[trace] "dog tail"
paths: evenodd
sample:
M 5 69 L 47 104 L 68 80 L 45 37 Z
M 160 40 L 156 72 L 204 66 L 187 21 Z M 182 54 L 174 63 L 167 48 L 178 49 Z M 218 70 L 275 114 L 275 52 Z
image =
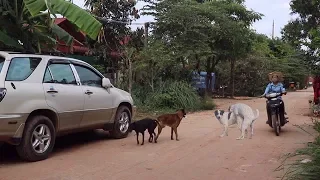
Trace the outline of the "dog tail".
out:
M 153 120 L 157 123 L 157 126 L 160 126 L 160 124 L 158 120 L 156 119 Z
M 256 109 L 256 116 L 255 118 L 256 120 L 259 116 L 259 111 L 260 110 Z

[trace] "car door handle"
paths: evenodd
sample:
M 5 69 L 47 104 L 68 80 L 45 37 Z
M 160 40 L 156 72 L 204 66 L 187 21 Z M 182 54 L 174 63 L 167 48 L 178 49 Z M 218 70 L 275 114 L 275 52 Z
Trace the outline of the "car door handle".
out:
M 88 90 L 84 93 L 88 95 L 89 95 L 93 94 L 93 92 Z
M 58 93 L 58 91 L 56 90 L 48 90 L 47 93 Z

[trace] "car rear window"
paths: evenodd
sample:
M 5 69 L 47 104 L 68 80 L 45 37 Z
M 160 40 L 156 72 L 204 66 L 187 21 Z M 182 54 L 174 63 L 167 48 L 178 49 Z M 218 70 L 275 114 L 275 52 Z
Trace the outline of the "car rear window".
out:
M 41 58 L 23 57 L 16 57 L 18 58 L 13 58 L 10 63 L 8 71 L 6 78 L 6 81 L 22 81 L 28 78 L 33 72 L 39 64 L 41 62 Z
M 5 58 L 4 58 L 0 56 L 0 73 L 1 73 L 3 65 L 4 64 Z

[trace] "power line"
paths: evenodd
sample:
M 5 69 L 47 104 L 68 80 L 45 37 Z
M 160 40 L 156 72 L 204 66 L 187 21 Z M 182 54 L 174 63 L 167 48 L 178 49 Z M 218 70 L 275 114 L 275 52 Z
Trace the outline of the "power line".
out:
M 121 24 L 134 25 L 145 25 L 147 23 L 153 23 L 151 22 L 137 23 L 130 21 L 122 21 L 109 19 L 100 17 L 96 17 L 97 19 L 103 23 L 117 23 Z

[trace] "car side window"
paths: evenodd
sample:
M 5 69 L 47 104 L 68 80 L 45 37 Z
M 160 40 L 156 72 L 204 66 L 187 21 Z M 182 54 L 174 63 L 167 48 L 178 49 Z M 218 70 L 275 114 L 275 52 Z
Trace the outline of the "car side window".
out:
M 78 65 L 74 65 L 75 68 L 79 76 L 81 84 L 85 86 L 89 86 L 102 87 L 102 77 L 89 68 L 82 66 Z
M 52 77 L 50 72 L 49 67 L 47 67 L 45 73 L 43 81 L 43 83 L 54 83 L 54 81 Z
M 45 73 L 44 79 L 44 83 L 51 83 L 68 84 L 77 84 L 73 73 L 70 65 L 68 64 L 50 64 L 47 69 Z M 51 75 L 50 73 L 51 71 Z
M 41 62 L 41 58 L 22 57 L 16 57 L 11 60 L 7 74 L 6 79 L 6 81 L 22 81 L 28 78 L 33 72 L 39 64 Z

